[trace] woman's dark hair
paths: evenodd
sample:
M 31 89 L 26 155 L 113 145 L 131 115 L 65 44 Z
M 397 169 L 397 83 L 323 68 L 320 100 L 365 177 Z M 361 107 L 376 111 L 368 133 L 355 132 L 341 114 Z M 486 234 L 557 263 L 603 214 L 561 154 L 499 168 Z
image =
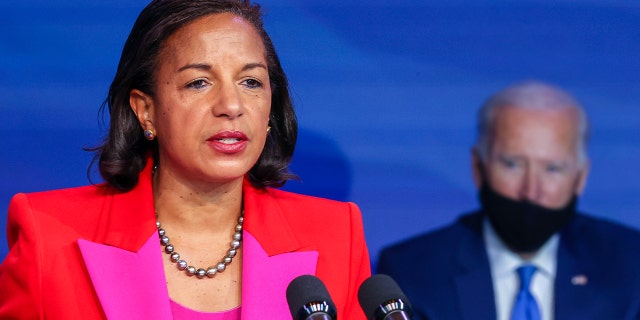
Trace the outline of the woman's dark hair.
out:
M 271 129 L 267 137 L 264 149 L 257 162 L 248 172 L 248 179 L 255 187 L 262 188 L 269 186 L 278 187 L 296 176 L 288 172 L 288 166 L 294 151 L 297 135 L 297 121 L 288 89 L 288 82 L 270 38 L 263 27 L 261 7 L 246 0 L 155 0 L 145 7 L 138 17 L 124 46 L 116 74 L 110 87 L 108 96 L 100 109 L 103 113 L 108 106 L 110 118 L 109 133 L 102 144 L 90 150 L 96 152 L 94 162 L 98 160 L 101 177 L 111 186 L 123 191 L 131 190 L 138 182 L 138 176 L 145 166 L 147 157 L 152 154 L 157 162 L 158 148 L 157 140 L 149 141 L 145 139 L 140 124 L 129 103 L 129 94 L 132 89 L 137 89 L 154 96 L 154 71 L 159 64 L 158 57 L 165 41 L 180 28 L 203 16 L 220 13 L 231 13 L 242 17 L 253 25 L 261 37 L 265 48 L 272 94 L 271 109 L 269 119 Z

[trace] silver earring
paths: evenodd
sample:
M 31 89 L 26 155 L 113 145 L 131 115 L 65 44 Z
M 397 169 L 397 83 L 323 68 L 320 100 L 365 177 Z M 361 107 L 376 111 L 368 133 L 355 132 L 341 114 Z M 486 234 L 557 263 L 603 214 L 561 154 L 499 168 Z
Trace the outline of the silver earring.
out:
M 267 133 L 269 133 L 271 129 L 271 126 L 268 126 L 267 129 Z

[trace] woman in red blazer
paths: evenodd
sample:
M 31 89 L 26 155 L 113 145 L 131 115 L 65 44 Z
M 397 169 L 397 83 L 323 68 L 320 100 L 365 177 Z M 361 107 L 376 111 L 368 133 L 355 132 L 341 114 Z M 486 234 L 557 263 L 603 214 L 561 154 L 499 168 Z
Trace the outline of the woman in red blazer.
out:
M 297 122 L 288 91 L 287 80 L 271 42 L 262 25 L 260 7 L 239 1 L 160 0 L 152 2 L 140 14 L 127 40 L 106 102 L 110 113 L 110 131 L 104 143 L 95 150 L 105 184 L 14 196 L 9 207 L 8 235 L 10 250 L 0 268 L 0 318 L 38 319 L 291 319 L 284 292 L 291 280 L 302 274 L 316 274 L 325 284 L 336 306 L 339 319 L 365 319 L 355 295 L 361 283 L 371 274 L 360 213 L 356 205 L 273 190 L 293 177 L 287 170 L 296 142 Z

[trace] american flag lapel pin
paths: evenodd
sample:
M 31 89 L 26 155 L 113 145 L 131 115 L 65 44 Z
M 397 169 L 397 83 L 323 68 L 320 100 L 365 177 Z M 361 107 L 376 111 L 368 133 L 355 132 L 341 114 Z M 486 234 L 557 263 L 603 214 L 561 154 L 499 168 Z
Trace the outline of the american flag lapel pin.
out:
M 571 283 L 574 285 L 579 286 L 583 286 L 587 284 L 588 283 L 588 279 L 586 275 L 580 274 L 578 275 L 576 275 L 571 278 Z

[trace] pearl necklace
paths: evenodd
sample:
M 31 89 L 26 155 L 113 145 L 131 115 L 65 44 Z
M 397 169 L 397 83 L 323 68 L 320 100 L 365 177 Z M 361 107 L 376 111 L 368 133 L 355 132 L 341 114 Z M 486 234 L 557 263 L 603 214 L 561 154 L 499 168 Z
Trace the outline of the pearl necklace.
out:
M 185 260 L 181 259 L 179 253 L 175 251 L 175 249 L 173 245 L 169 243 L 169 238 L 166 234 L 165 230 L 161 228 L 160 222 L 156 220 L 156 224 L 160 241 L 164 248 L 165 253 L 169 254 L 172 262 L 177 263 L 177 268 L 181 271 L 185 271 L 188 276 L 195 276 L 199 279 L 206 277 L 213 278 L 218 273 L 223 272 L 232 261 L 236 254 L 242 240 L 243 222 L 244 211 L 242 211 L 238 219 L 238 223 L 235 227 L 235 231 L 233 235 L 233 239 L 230 244 L 230 248 L 225 256 L 218 262 L 216 266 L 211 266 L 206 269 L 202 268 L 197 269 L 193 266 L 188 264 Z

